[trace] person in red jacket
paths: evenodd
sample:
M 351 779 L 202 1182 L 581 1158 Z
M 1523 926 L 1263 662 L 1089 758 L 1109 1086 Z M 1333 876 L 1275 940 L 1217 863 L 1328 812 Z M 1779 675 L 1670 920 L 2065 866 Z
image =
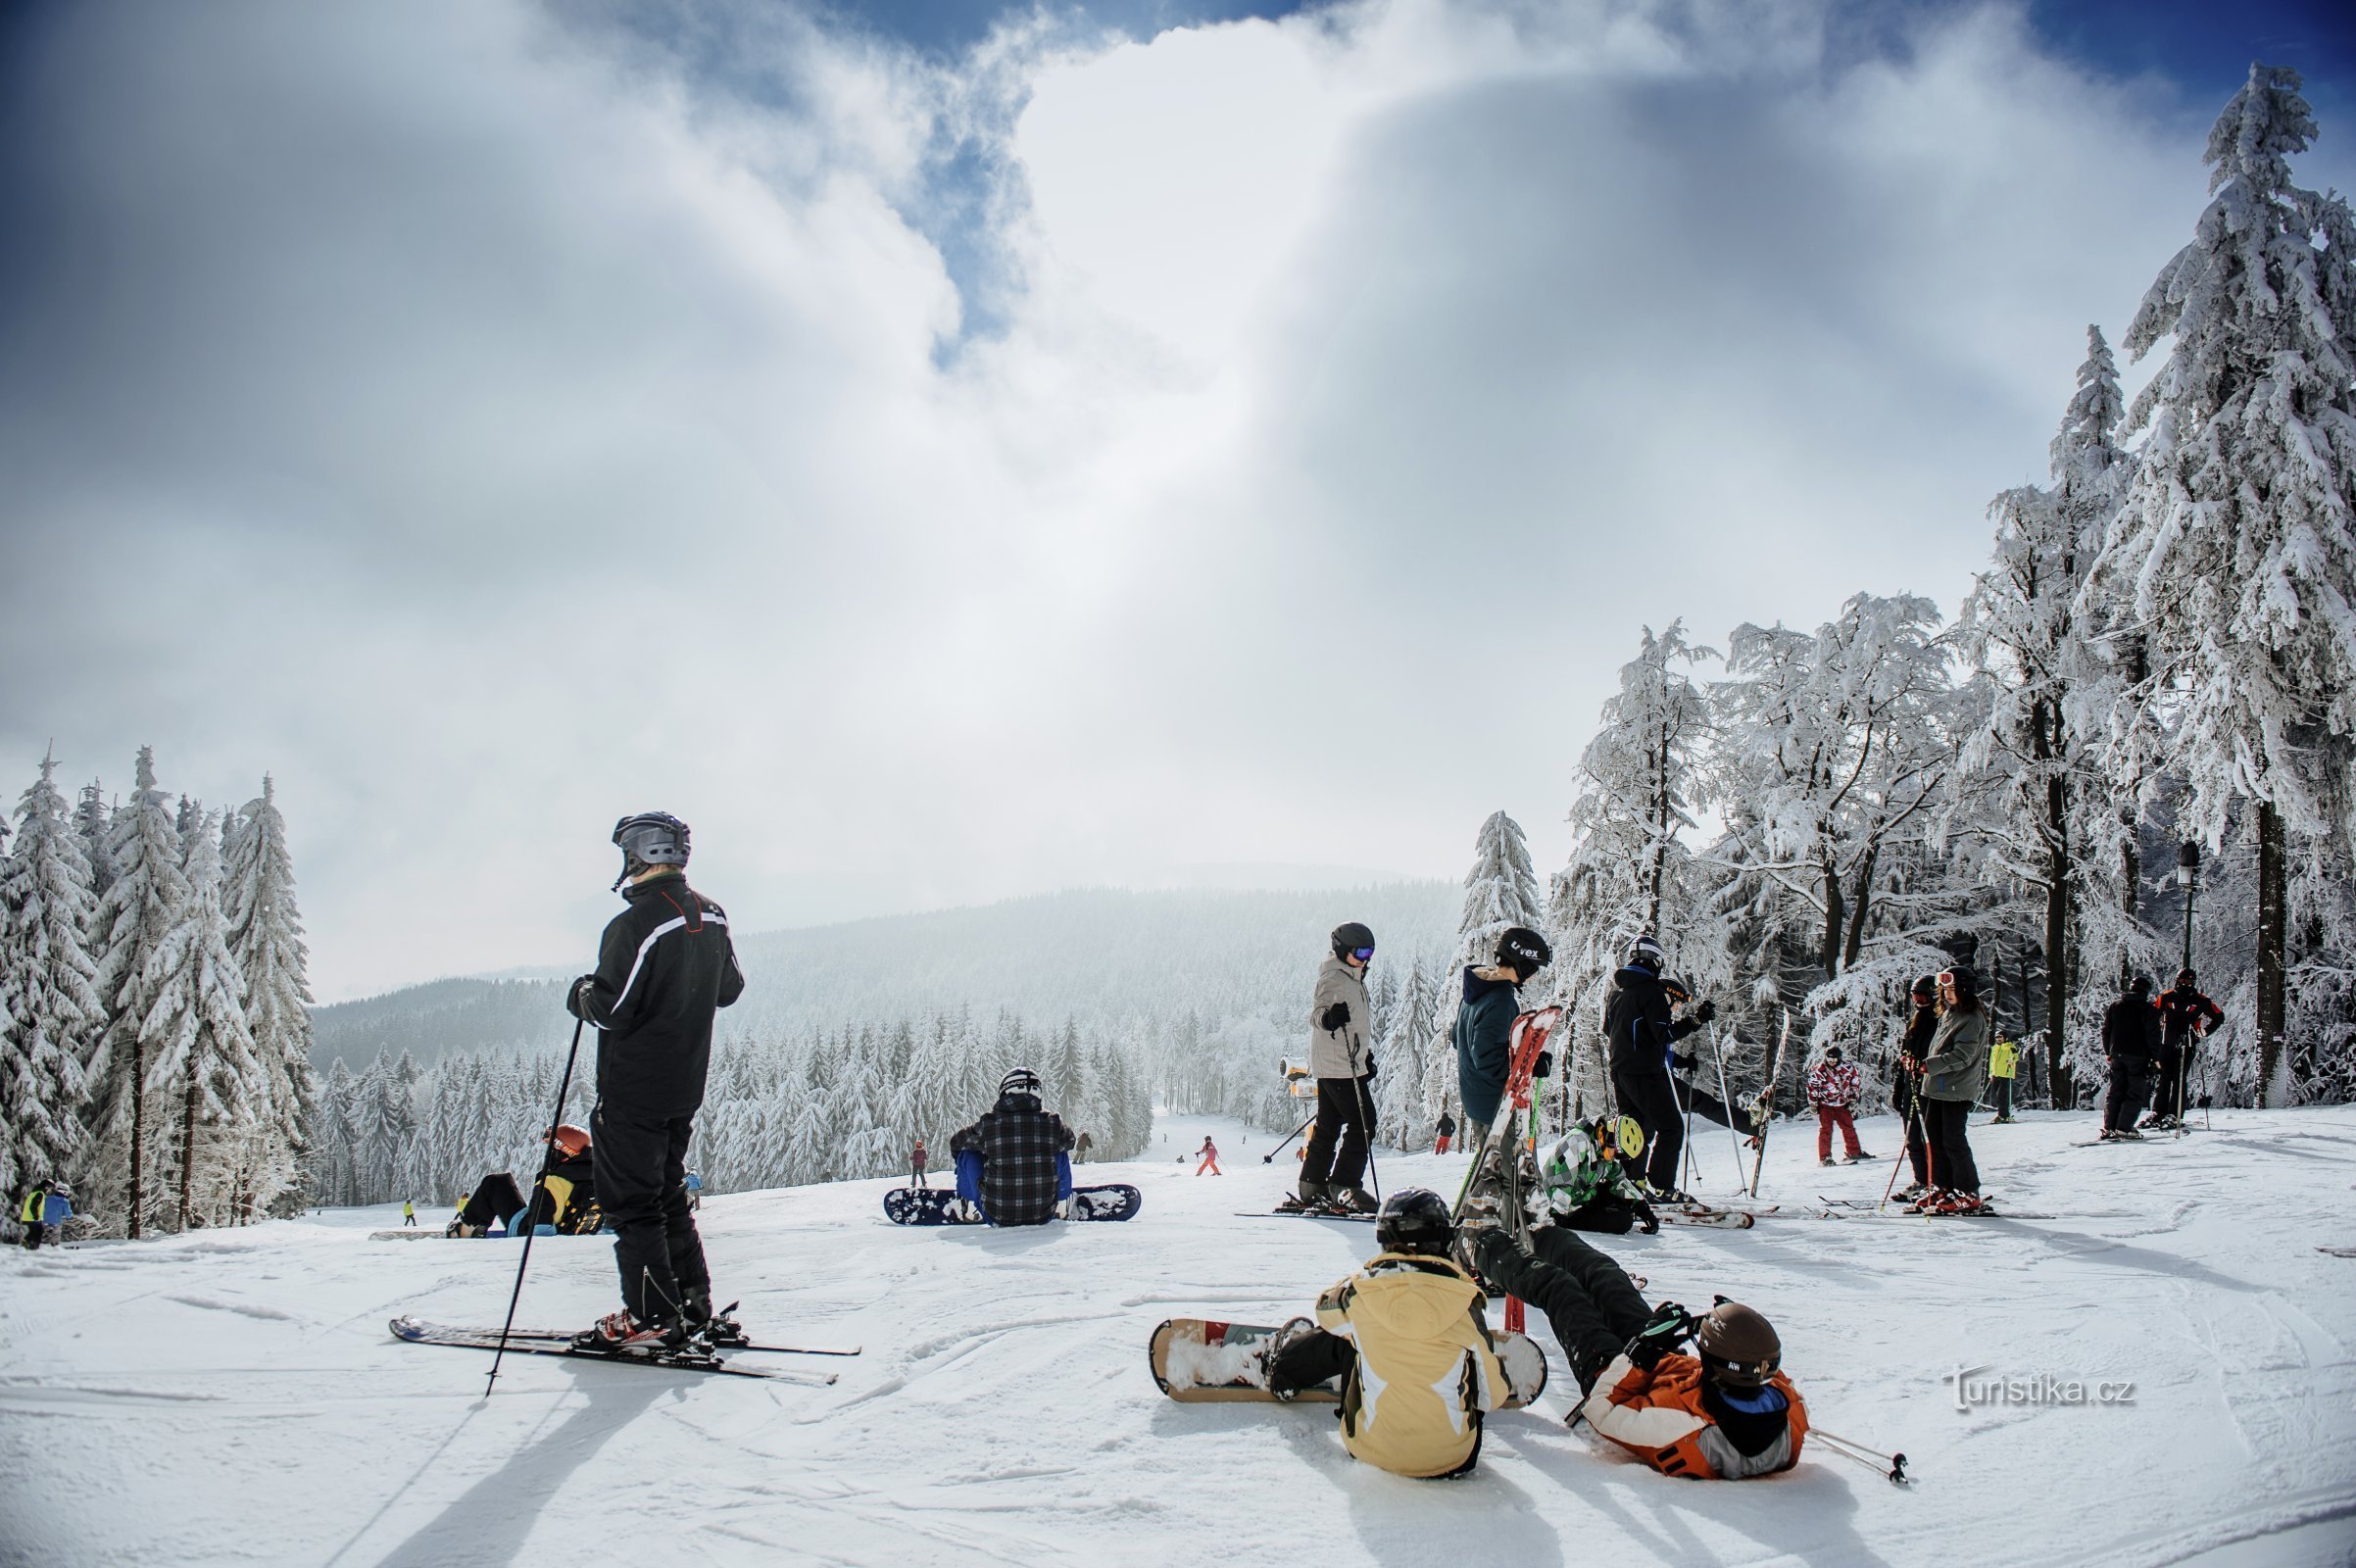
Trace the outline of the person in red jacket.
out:
M 1831 1146 L 1834 1129 L 1838 1127 L 1843 1139 L 1845 1162 L 1854 1162 L 1875 1157 L 1861 1148 L 1851 1108 L 1861 1094 L 1861 1080 L 1858 1067 L 1844 1061 L 1841 1048 L 1836 1045 L 1827 1047 L 1823 1057 L 1809 1073 L 1805 1085 L 1806 1098 L 1819 1116 L 1818 1155 L 1821 1165 L 1832 1166 Z
M 2189 1061 L 2207 1032 L 2224 1019 L 2221 1008 L 2198 989 L 2193 969 L 2181 969 L 2172 988 L 2161 995 L 2156 1004 L 2162 1020 L 2162 1041 L 2157 1058 L 2152 1109 L 2142 1125 L 2145 1129 L 2179 1126 L 2186 1103 L 2186 1078 Z
M 1199 1177 L 1204 1174 L 1223 1174 L 1217 1164 L 1217 1151 L 1211 1137 L 1206 1135 L 1201 1150 L 1197 1152 L 1200 1156 L 1201 1161 L 1195 1174 Z

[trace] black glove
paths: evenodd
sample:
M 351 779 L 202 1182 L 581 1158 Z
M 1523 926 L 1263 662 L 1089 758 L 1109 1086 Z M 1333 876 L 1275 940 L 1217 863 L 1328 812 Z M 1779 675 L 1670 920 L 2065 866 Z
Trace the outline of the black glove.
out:
M 1690 1054 L 1681 1053 L 1672 1053 L 1672 1064 L 1674 1071 L 1689 1072 L 1693 1070 L 1695 1064 L 1695 1058 Z
M 1643 1234 L 1649 1235 L 1656 1234 L 1659 1228 L 1659 1221 L 1656 1213 L 1646 1201 L 1639 1200 L 1634 1204 L 1638 1218 L 1638 1229 Z
M 1665 1300 L 1657 1306 L 1649 1320 L 1625 1347 L 1624 1353 L 1635 1367 L 1648 1373 L 1654 1370 L 1663 1356 L 1680 1346 L 1692 1332 L 1694 1321 L 1679 1303 Z
M 1534 1078 L 1544 1079 L 1551 1076 L 1554 1060 L 1552 1052 L 1541 1050 L 1536 1059 L 1533 1074 Z
M 1376 1075 L 1377 1065 L 1370 1054 L 1361 1077 L 1363 1081 L 1370 1083 Z
M 584 975 L 577 978 L 568 986 L 566 996 L 566 1008 L 575 1017 L 587 1021 L 589 1016 L 585 1009 L 584 993 L 594 986 L 594 975 Z
M 1717 1010 L 1714 1000 L 1704 999 L 1693 1011 L 1693 1015 L 1699 1023 L 1707 1024 L 1714 1020 Z
M 1319 1017 L 1319 1028 L 1329 1032 L 1336 1032 L 1347 1026 L 1350 1018 L 1350 1010 L 1347 1003 L 1337 1002 L 1330 1004 Z

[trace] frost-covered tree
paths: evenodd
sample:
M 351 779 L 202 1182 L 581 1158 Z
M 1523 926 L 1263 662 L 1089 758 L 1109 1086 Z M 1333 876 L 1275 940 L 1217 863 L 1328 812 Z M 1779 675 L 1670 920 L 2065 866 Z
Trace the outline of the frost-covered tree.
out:
M 159 956 L 178 924 L 189 895 L 174 817 L 156 782 L 152 747 L 137 753 L 133 798 L 110 815 L 107 855 L 116 876 L 101 900 L 91 946 L 98 958 L 97 987 L 107 1021 L 84 1071 L 94 1105 L 93 1141 L 85 1186 L 95 1213 L 110 1221 L 120 1218 L 127 1235 L 136 1240 L 163 1208 L 157 1162 L 166 1136 L 147 1088 L 158 1046 L 154 1016 L 164 972 Z
M 1571 1077 L 1599 1100 L 1603 1076 L 1600 1026 L 1603 992 L 1635 940 L 1687 924 L 1689 852 L 1681 836 L 1694 825 L 1690 810 L 1711 723 L 1708 701 L 1687 671 L 1715 654 L 1689 643 L 1681 620 L 1659 633 L 1645 627 L 1637 659 L 1621 667 L 1619 690 L 1602 706 L 1600 728 L 1583 752 L 1570 821 L 1577 836 L 1570 860 L 1551 877 L 1548 915 L 1556 950 L 1546 995 L 1565 1008 L 1571 1024 Z
M 311 1064 L 312 1034 L 306 950 L 284 819 L 274 802 L 274 782 L 266 774 L 262 796 L 248 803 L 234 824 L 226 853 L 228 947 L 244 982 L 243 1008 L 256 1055 L 266 1077 L 266 1099 L 255 1124 L 254 1180 L 248 1199 L 255 1208 L 265 1208 L 296 1183 L 317 1093 Z
M 115 880 L 116 872 L 111 848 L 111 814 L 100 780 L 93 779 L 81 789 L 74 810 L 74 828 L 81 840 L 85 858 L 90 868 L 91 891 L 94 897 L 103 898 Z
M 96 908 L 88 884 L 87 860 L 54 782 L 55 759 L 45 756 L 38 778 L 21 798 L 13 851 L 0 865 L 0 1191 L 16 1193 L 21 1183 L 66 1172 L 82 1146 L 83 1062 L 104 1016 L 86 945 Z
M 2099 602 L 2085 592 L 2133 467 L 2116 438 L 2124 411 L 2113 359 L 2098 327 L 2089 326 L 2087 358 L 2051 452 L 2054 486 L 2008 489 L 1989 508 L 1997 525 L 1992 565 L 1977 576 L 1958 622 L 1959 642 L 1988 688 L 1987 716 L 1966 744 L 1947 821 L 1987 853 L 1977 858 L 1984 873 L 2000 887 L 2026 887 L 2037 898 L 2047 974 L 2044 1047 L 2058 1103 L 2070 1102 L 2066 1051 L 2077 971 L 2088 926 L 2098 934 L 2088 974 L 2112 973 L 2131 958 L 2137 811 L 2133 791 L 2112 788 L 2102 750 L 2112 683 Z
M 267 1076 L 256 1059 L 242 1005 L 245 983 L 229 951 L 219 845 L 219 820 L 194 803 L 186 803 L 181 867 L 186 889 L 175 919 L 151 958 L 152 1001 L 140 1033 L 152 1047 L 145 1069 L 147 1092 L 157 1105 L 176 1111 L 176 1218 L 179 1231 L 221 1220 L 238 1177 L 234 1162 L 249 1143 L 249 1124 L 267 1091 Z
M 2356 222 L 2343 199 L 2293 185 L 2288 160 L 2308 147 L 2317 129 L 2296 71 L 2255 64 L 2206 143 L 2212 199 L 2197 220 L 2193 240 L 2163 268 L 2130 326 L 2125 347 L 2137 358 L 2168 338 L 2170 355 L 2131 411 L 2133 423 L 2150 425 L 2139 468 L 2101 563 L 2146 647 L 2150 672 L 2129 699 L 2155 712 L 2170 740 L 2170 760 L 2188 784 L 2187 821 L 2216 844 L 2238 801 L 2254 807 L 2259 865 L 2255 1006 L 2261 1102 L 2283 1102 L 2285 986 L 2291 943 L 2290 858 L 2338 859 L 2356 835 Z

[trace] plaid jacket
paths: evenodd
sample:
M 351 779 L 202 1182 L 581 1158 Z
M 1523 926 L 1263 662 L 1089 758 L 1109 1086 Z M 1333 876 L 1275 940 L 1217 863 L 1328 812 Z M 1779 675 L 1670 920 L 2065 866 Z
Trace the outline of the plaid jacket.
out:
M 1809 1102 L 1817 1105 L 1847 1106 L 1855 1103 L 1861 1095 L 1861 1074 L 1856 1064 L 1844 1061 L 1837 1064 L 1828 1059 L 1820 1061 L 1809 1073 L 1806 1083 L 1806 1096 Z
M 1046 1112 L 1036 1095 L 1013 1091 L 1001 1096 L 992 1110 L 952 1137 L 952 1155 L 975 1154 L 982 1162 L 978 1201 L 993 1223 L 1001 1225 L 1042 1224 L 1053 1217 L 1059 1199 L 1060 1158 L 1074 1148 L 1075 1136 L 1056 1114 Z

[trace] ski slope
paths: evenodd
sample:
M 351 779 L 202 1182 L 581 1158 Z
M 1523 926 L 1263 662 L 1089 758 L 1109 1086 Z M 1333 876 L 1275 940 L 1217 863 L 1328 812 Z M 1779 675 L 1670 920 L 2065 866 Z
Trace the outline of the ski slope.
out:
M 516 1250 L 504 1242 L 372 1242 L 398 1205 L 158 1242 L 0 1255 L 0 1563 L 298 1564 L 352 1568 L 515 1564 L 2343 1564 L 2356 1555 L 2356 1263 L 2318 1245 L 2356 1247 L 2356 1108 L 2231 1113 L 2178 1142 L 2088 1149 L 2089 1115 L 2039 1115 L 1973 1132 L 1991 1194 L 2056 1221 L 1825 1220 L 1792 1214 L 1811 1196 L 1878 1197 L 1890 1166 L 1816 1167 L 1812 1127 L 1779 1126 L 1761 1196 L 1787 1207 L 1748 1232 L 1687 1229 L 1600 1242 L 1663 1295 L 1699 1306 L 1723 1291 L 1768 1311 L 1819 1425 L 1911 1458 L 1918 1483 L 1903 1491 L 1817 1446 L 1789 1475 L 1736 1485 L 1661 1478 L 1562 1425 L 1570 1380 L 1541 1320 L 1556 1382 L 1535 1410 L 1493 1416 L 1479 1472 L 1445 1484 L 1396 1479 L 1345 1456 L 1330 1408 L 1172 1404 L 1145 1369 L 1147 1334 L 1170 1314 L 1281 1321 L 1372 1250 L 1371 1226 L 1233 1216 L 1276 1200 L 1290 1172 L 1261 1162 L 1268 1136 L 1190 1117 L 1164 1118 L 1153 1159 L 1085 1171 L 1145 1189 L 1137 1221 L 1018 1231 L 895 1229 L 880 1216 L 881 1181 L 712 1199 L 702 1219 L 718 1281 L 760 1338 L 865 1345 L 840 1371 L 831 1388 L 513 1357 L 486 1402 L 486 1354 L 392 1341 L 392 1314 L 494 1325 L 505 1307 Z M 571 1326 L 607 1309 L 614 1293 L 609 1240 L 541 1240 L 517 1321 Z M 1956 1366 L 2018 1379 L 2133 1380 L 2132 1403 L 1956 1408 Z M 1453 1189 L 1462 1158 L 1390 1156 L 1381 1181 Z M 1726 1192 L 1735 1166 L 1722 1130 L 1697 1127 L 1701 1191 Z M 1215 1133 L 1229 1173 L 1197 1179 L 1181 1153 Z M 1892 1121 L 1863 1123 L 1869 1149 L 1894 1151 Z

